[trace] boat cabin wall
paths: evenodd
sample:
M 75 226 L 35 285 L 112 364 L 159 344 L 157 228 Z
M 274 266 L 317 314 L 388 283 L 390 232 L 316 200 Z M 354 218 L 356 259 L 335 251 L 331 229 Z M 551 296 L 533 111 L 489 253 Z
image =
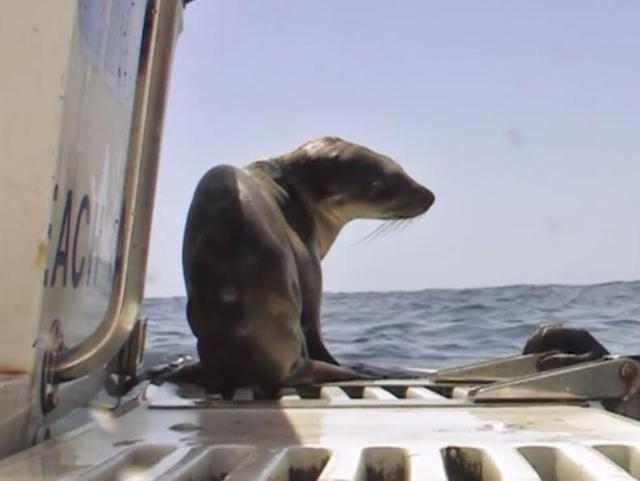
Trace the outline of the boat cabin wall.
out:
M 162 119 L 139 121 L 136 116 L 163 115 L 163 109 L 146 104 L 164 104 L 166 79 L 150 94 L 154 82 L 140 77 L 143 61 L 148 76 L 152 66 L 144 57 L 154 45 L 142 42 L 151 17 L 157 18 L 159 9 L 172 12 L 171 24 L 181 25 L 182 0 L 57 0 L 53 2 L 10 2 L 0 16 L 0 56 L 6 63 L 0 74 L 0 220 L 3 226 L 0 236 L 0 328 L 0 381 L 20 379 L 21 396 L 15 396 L 15 407 L 0 401 L 0 427 L 18 406 L 32 405 L 33 412 L 24 414 L 32 421 L 42 415 L 39 398 L 47 395 L 40 389 L 54 379 L 43 379 L 42 371 L 56 364 L 51 355 L 54 351 L 71 352 L 97 332 L 117 296 L 124 297 L 125 282 L 115 282 L 128 267 L 125 252 L 130 242 L 146 239 L 153 198 L 154 169 L 140 164 L 157 161 L 157 152 L 158 134 Z M 129 293 L 129 312 L 141 302 L 147 244 L 133 254 L 138 281 L 133 294 Z M 153 175 L 145 194 L 136 199 L 137 188 L 145 183 L 131 176 Z M 152 140 L 145 139 L 145 129 L 154 127 Z M 148 210 L 134 212 L 138 205 L 149 206 Z M 171 47 L 157 55 L 173 55 Z M 143 221 L 130 219 L 135 216 L 147 216 Z M 172 48 L 178 27 L 169 41 Z M 0 438 L 0 452 L 5 451 Z M 122 232 L 128 224 L 130 232 Z

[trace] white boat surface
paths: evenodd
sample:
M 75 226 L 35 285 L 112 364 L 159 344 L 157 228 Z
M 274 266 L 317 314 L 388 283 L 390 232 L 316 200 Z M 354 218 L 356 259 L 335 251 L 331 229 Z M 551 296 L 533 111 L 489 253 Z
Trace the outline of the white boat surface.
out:
M 456 370 L 427 373 L 418 378 L 343 383 L 284 390 L 279 400 L 254 400 L 250 390 L 237 390 L 233 400 L 222 401 L 196 389 L 190 390 L 167 383 L 158 386 L 141 384 L 122 399 L 98 402 L 51 426 L 50 439 L 0 462 L 0 479 L 163 480 L 357 480 L 380 481 L 430 480 L 631 480 L 640 477 L 640 431 L 637 421 L 605 410 L 599 402 L 585 400 L 594 390 L 593 379 L 635 368 L 636 362 L 621 358 L 543 373 L 524 374 L 535 362 L 535 355 L 510 358 Z M 624 399 L 629 385 L 618 375 L 599 395 L 603 401 Z M 521 369 L 522 377 L 499 379 L 506 369 Z M 556 389 L 559 380 L 566 384 L 562 389 Z

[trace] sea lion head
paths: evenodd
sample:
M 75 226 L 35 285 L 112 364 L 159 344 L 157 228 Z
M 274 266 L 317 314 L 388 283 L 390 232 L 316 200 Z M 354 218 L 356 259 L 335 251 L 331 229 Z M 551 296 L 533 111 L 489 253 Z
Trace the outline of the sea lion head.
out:
M 289 184 L 295 184 L 296 190 L 303 193 L 308 203 L 313 203 L 320 208 L 331 211 L 346 221 L 358 218 L 381 219 L 408 219 L 425 213 L 433 204 L 435 197 L 431 191 L 415 181 L 395 162 L 390 158 L 367 148 L 335 137 L 324 137 L 307 142 L 295 150 L 277 159 L 274 165 L 281 170 L 280 176 L 285 178 Z

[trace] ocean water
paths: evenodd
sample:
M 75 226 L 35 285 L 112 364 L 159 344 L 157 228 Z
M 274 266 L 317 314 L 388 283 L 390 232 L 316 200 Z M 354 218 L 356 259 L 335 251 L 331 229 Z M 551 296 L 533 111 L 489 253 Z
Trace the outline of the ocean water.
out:
M 542 322 L 553 322 L 586 328 L 613 353 L 640 354 L 640 281 L 580 286 L 534 285 L 465 289 L 432 289 L 408 292 L 324 293 L 322 307 L 322 325 L 323 337 L 330 351 L 343 363 L 364 363 L 387 367 L 415 367 L 436 368 L 499 356 L 512 355 L 520 352 L 529 334 Z M 185 315 L 185 297 L 153 298 L 145 300 L 144 309 L 148 322 L 147 346 L 145 366 L 168 361 L 185 354 L 196 357 L 195 340 L 188 326 Z

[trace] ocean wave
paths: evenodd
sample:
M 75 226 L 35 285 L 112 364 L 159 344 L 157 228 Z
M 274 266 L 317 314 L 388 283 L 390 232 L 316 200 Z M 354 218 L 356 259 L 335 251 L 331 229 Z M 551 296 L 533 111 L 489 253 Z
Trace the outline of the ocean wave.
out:
M 346 363 L 358 362 L 390 366 L 418 366 L 434 368 L 498 356 L 517 354 L 532 331 L 540 322 L 555 322 L 587 328 L 613 352 L 632 354 L 640 351 L 637 335 L 640 331 L 640 281 L 571 286 L 559 285 L 525 285 L 468 289 L 431 289 L 407 292 L 324 293 L 322 308 L 322 328 L 327 345 L 337 358 Z M 184 297 L 145 299 L 144 309 L 148 322 L 146 365 L 164 362 L 185 354 L 196 357 L 195 340 L 186 321 Z

